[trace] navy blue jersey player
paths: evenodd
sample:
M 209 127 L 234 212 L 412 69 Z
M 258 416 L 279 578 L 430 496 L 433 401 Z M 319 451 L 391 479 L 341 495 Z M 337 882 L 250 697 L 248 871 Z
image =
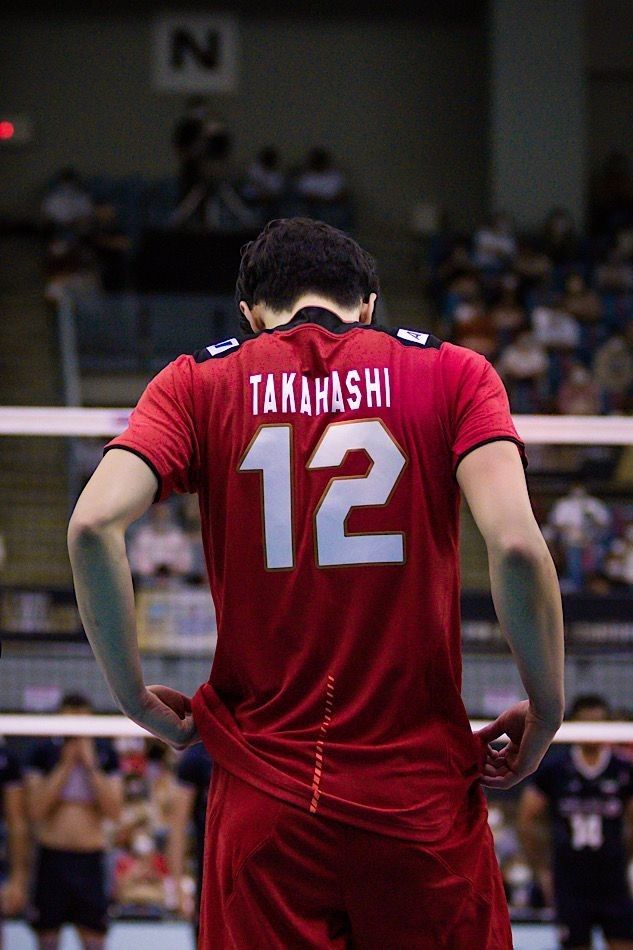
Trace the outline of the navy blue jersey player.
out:
M 527 855 L 538 870 L 542 868 L 542 853 L 538 841 L 538 819 L 549 812 L 552 855 L 551 883 L 563 947 L 583 948 L 591 946 L 592 927 L 601 927 L 611 950 L 633 950 L 633 902 L 627 878 L 628 857 L 626 844 L 625 821 L 631 816 L 633 797 L 633 764 L 617 755 L 605 744 L 594 743 L 560 747 L 551 751 L 533 776 L 521 799 L 518 818 L 520 832 Z M 607 720 L 609 715 L 607 704 L 599 696 L 584 696 L 577 699 L 570 718 L 580 721 Z M 545 875 L 546 891 L 550 881 Z

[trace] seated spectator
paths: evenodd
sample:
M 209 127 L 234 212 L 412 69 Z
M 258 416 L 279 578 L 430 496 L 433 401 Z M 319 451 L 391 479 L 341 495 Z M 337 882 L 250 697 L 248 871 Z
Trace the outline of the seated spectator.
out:
M 129 547 L 129 558 L 133 576 L 142 586 L 153 586 L 173 580 L 182 580 L 192 571 L 193 557 L 191 546 L 183 528 L 176 522 L 169 504 L 156 504 L 150 508 L 147 517 L 134 534 Z
M 582 589 L 586 572 L 600 569 L 604 553 L 604 546 L 611 520 L 610 512 L 607 506 L 598 499 L 589 495 L 582 483 L 574 483 L 568 495 L 558 500 L 551 509 L 547 521 L 548 534 L 560 543 L 564 553 L 565 563 L 565 573 L 561 580 L 561 588 L 568 590 L 577 591 Z
M 550 306 L 536 306 L 532 312 L 531 320 L 534 338 L 549 350 L 566 351 L 573 351 L 580 343 L 580 328 L 577 320 L 566 309 L 562 298 L 556 298 Z
M 566 311 L 582 323 L 597 323 L 602 317 L 602 303 L 598 294 L 587 286 L 583 276 L 576 271 L 568 276 L 565 286 L 565 292 L 563 300 L 563 304 Z
M 624 240 L 609 249 L 605 259 L 595 270 L 595 283 L 598 290 L 603 293 L 614 294 L 628 294 L 633 292 L 633 264 L 630 259 L 630 254 Z
M 628 523 L 625 528 L 623 535 L 614 539 L 611 543 L 605 558 L 604 571 L 609 580 L 620 587 L 626 586 L 633 587 L 633 523 Z
M 553 268 L 552 261 L 540 248 L 524 240 L 519 243 L 517 254 L 513 264 L 513 270 L 519 278 L 521 290 L 526 293 L 536 288 L 549 286 Z
M 152 835 L 151 828 L 147 825 L 141 825 L 134 830 L 128 849 L 119 853 L 114 868 L 114 898 L 121 905 L 128 909 L 134 909 L 137 913 L 147 910 L 161 913 L 165 910 L 169 895 L 168 889 L 169 871 L 165 857 L 161 854 Z
M 4 837 L 6 841 L 6 851 L 0 847 L 0 950 L 2 946 L 2 917 L 9 917 L 22 913 L 27 902 L 30 851 L 22 769 L 19 759 L 7 746 L 4 738 L 0 736 L 0 821 L 4 826 Z M 0 830 L 0 845 L 3 836 Z
M 518 277 L 513 273 L 504 274 L 501 280 L 497 299 L 490 311 L 491 322 L 497 334 L 500 346 L 503 348 L 511 342 L 520 330 L 524 328 L 526 323 L 526 315 L 518 299 Z
M 627 397 L 633 394 L 633 344 L 623 334 L 616 334 L 605 341 L 596 352 L 593 363 L 593 374 L 595 382 L 600 389 L 603 410 L 608 413 L 620 413 L 628 410 Z
M 516 412 L 531 412 L 538 411 L 542 400 L 543 383 L 548 369 L 547 353 L 541 343 L 528 331 L 523 331 L 501 354 L 496 364 L 496 368 L 507 387 L 512 409 Z
M 453 341 L 459 345 L 464 346 L 477 352 L 489 359 L 493 357 L 497 348 L 497 333 L 483 302 L 468 303 L 462 302 L 456 306 L 454 313 Z
M 335 163 L 330 153 L 324 148 L 316 147 L 309 152 L 304 165 L 295 176 L 292 185 L 293 194 L 298 201 L 297 213 L 323 220 L 334 226 L 346 229 L 351 225 L 351 203 L 345 174 Z
M 27 760 L 27 797 L 30 816 L 35 825 L 37 848 L 36 874 L 30 920 L 38 934 L 41 950 L 55 950 L 58 944 L 60 930 L 65 923 L 75 924 L 84 945 L 96 950 L 103 947 L 108 926 L 108 899 L 105 876 L 106 820 L 117 820 L 121 810 L 122 792 L 117 756 L 111 743 L 107 740 L 68 736 L 38 740 L 34 745 Z M 69 716 L 91 713 L 89 701 L 79 694 L 67 694 L 62 700 L 60 712 Z
M 73 242 L 87 235 L 92 229 L 94 225 L 95 206 L 89 191 L 78 172 L 73 167 L 64 167 L 57 175 L 47 190 L 42 201 L 40 212 L 44 232 L 48 237 Z
M 241 189 L 242 196 L 251 208 L 258 212 L 262 225 L 271 218 L 276 216 L 279 203 L 286 186 L 285 176 L 281 170 L 279 154 L 276 148 L 269 146 L 259 152 L 255 160 L 248 168 Z
M 507 215 L 499 213 L 494 215 L 488 224 L 477 231 L 474 240 L 473 260 L 476 267 L 481 270 L 486 271 L 499 272 L 512 265 L 517 252 L 517 245 L 512 222 Z
M 598 388 L 589 369 L 579 363 L 573 363 L 564 376 L 556 397 L 556 408 L 561 414 L 586 415 L 594 415 L 600 412 L 600 397 Z

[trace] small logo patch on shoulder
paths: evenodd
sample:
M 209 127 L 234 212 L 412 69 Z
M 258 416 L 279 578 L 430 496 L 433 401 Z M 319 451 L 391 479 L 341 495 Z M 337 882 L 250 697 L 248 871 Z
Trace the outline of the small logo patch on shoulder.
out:
M 397 336 L 402 339 L 415 343 L 421 346 L 426 346 L 430 335 L 424 332 L 400 328 L 397 332 Z
M 235 338 L 231 338 L 224 341 L 205 347 L 210 356 L 217 356 L 222 355 L 226 352 L 240 345 L 238 340 Z

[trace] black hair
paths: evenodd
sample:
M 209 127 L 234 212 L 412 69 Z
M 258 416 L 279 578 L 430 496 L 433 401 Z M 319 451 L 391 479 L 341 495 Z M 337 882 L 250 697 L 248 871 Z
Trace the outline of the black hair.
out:
M 92 709 L 92 704 L 83 694 L 70 692 L 63 695 L 60 704 L 60 709 L 80 709 L 84 708 L 88 709 Z
M 600 694 L 583 694 L 576 697 L 569 712 L 569 719 L 573 719 L 577 718 L 578 714 L 588 709 L 593 709 L 598 708 L 603 710 L 608 717 L 610 714 L 610 708 L 608 703 Z
M 269 222 L 257 238 L 244 246 L 241 252 L 241 261 L 236 286 L 236 304 L 243 300 L 251 307 L 258 303 L 264 303 L 272 310 L 278 312 L 289 309 L 303 294 L 311 292 L 320 294 L 343 308 L 348 309 L 368 300 L 371 293 L 379 294 L 379 282 L 374 258 L 347 234 L 323 222 L 305 218 L 275 219 Z M 243 314 L 240 319 L 240 327 L 247 333 L 253 332 Z

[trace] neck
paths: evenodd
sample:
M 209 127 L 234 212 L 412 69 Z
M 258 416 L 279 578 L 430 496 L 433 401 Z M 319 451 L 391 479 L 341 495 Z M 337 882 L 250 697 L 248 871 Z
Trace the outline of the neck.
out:
M 267 310 L 261 315 L 266 329 L 272 329 L 290 322 L 299 311 L 307 307 L 318 307 L 326 309 L 335 314 L 342 322 L 349 323 L 359 321 L 361 313 L 361 306 L 349 309 L 343 308 L 332 300 L 317 294 L 304 294 L 290 309 L 280 312 Z

